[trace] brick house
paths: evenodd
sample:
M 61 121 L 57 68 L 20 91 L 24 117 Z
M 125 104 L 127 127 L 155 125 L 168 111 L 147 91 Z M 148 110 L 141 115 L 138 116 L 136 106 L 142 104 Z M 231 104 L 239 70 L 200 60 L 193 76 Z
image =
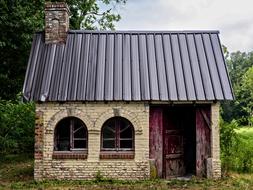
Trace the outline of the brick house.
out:
M 99 31 L 69 30 L 69 9 L 65 3 L 46 3 L 45 10 L 45 32 L 38 32 L 34 36 L 24 84 L 23 92 L 24 100 L 36 102 L 35 151 L 35 161 L 34 176 L 35 180 L 50 179 L 92 179 L 99 171 L 104 177 L 122 179 L 146 179 L 151 177 L 168 178 L 189 175 L 195 175 L 201 177 L 217 178 L 221 176 L 220 150 L 219 139 L 219 101 L 224 100 L 233 100 L 233 95 L 217 31 Z

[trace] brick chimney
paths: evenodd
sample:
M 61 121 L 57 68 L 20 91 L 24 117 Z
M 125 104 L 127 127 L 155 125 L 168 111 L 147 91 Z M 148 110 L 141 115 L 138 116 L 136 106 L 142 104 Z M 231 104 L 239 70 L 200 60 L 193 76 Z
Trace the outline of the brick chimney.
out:
M 46 44 L 53 43 L 66 43 L 67 33 L 69 29 L 69 17 L 70 13 L 69 8 L 67 4 L 63 2 L 46 2 L 45 7 L 45 42 Z

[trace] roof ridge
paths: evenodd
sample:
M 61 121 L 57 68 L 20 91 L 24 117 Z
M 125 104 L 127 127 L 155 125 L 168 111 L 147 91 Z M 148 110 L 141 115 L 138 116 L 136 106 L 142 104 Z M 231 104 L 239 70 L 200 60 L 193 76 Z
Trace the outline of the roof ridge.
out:
M 110 30 L 69 30 L 68 33 L 71 34 L 75 34 L 82 33 L 80 34 L 89 33 L 107 34 L 109 33 L 116 34 L 206 34 L 204 33 L 213 34 L 218 34 L 221 32 L 218 30 L 114 30 L 116 31 Z M 36 34 L 40 34 L 45 32 L 44 31 L 37 31 Z
M 139 34 L 143 33 L 142 34 L 150 33 L 151 34 L 164 34 L 168 33 L 170 34 L 174 33 L 178 34 L 183 33 L 189 34 L 192 33 L 196 34 L 197 33 L 215 33 L 219 34 L 220 33 L 219 30 L 114 30 L 116 31 L 108 30 L 69 30 L 69 33 L 120 33 L 118 34 L 123 33 Z

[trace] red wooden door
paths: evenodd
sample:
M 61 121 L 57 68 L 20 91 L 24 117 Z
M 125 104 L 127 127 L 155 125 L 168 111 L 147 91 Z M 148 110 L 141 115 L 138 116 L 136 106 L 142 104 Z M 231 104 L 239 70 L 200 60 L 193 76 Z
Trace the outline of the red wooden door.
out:
M 181 117 L 180 119 L 180 113 L 178 113 L 177 109 L 171 109 L 165 112 L 164 113 L 164 154 L 163 158 L 164 162 L 164 177 L 167 178 L 182 176 L 185 174 L 184 155 L 184 148 L 183 127 L 183 122 Z
M 150 112 L 150 134 L 149 132 L 150 138 L 149 144 L 150 148 L 150 159 L 153 159 L 154 161 L 157 172 L 158 177 L 162 178 L 163 176 L 163 109 L 159 107 L 151 107 Z

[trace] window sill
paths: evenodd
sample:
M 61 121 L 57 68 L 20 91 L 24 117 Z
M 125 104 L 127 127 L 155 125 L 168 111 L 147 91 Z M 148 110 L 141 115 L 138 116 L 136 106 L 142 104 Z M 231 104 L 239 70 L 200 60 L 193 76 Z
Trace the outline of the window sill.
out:
M 125 152 L 108 151 L 103 151 L 101 152 L 100 153 L 100 159 L 134 159 L 134 155 L 135 155 L 133 151 Z
M 54 151 L 52 157 L 54 159 L 87 159 L 87 151 Z

